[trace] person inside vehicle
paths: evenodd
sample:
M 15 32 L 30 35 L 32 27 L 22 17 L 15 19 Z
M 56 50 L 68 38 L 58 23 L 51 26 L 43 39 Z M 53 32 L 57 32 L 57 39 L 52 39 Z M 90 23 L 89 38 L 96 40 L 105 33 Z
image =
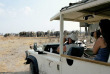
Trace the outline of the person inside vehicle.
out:
M 67 36 L 68 41 L 65 45 L 64 43 L 63 50 L 64 54 L 66 54 L 68 50 L 72 47 L 76 47 L 78 45 L 75 44 L 75 41 L 79 39 L 77 38 L 76 34 L 72 34 L 74 33 L 71 34 Z M 58 54 L 60 51 L 59 52 L 60 48 L 60 47 L 58 47 L 57 50 Z
M 96 41 L 93 47 L 93 53 L 97 56 L 95 56 L 94 60 L 105 62 L 107 62 L 109 57 L 110 51 L 110 36 L 108 31 L 109 31 L 110 20 L 104 19 L 102 20 L 100 20 L 99 25 L 100 27 L 100 31 L 102 35 L 102 37 L 99 37 Z
M 96 30 L 95 32 L 91 32 L 91 36 L 95 38 L 97 40 L 101 35 L 101 34 L 100 30 Z

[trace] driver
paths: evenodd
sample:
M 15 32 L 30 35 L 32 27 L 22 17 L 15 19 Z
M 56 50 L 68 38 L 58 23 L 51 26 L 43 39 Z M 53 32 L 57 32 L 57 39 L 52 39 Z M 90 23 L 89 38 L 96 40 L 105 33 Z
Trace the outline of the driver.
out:
M 77 47 L 77 45 L 75 43 L 76 40 L 78 40 L 77 36 L 75 35 L 77 34 L 73 34 L 73 33 L 67 36 L 68 41 L 67 39 L 67 45 L 66 43 L 63 47 L 63 50 L 64 54 L 67 54 L 68 50 L 72 47 Z M 60 47 L 59 48 L 58 46 L 57 51 L 59 54 Z

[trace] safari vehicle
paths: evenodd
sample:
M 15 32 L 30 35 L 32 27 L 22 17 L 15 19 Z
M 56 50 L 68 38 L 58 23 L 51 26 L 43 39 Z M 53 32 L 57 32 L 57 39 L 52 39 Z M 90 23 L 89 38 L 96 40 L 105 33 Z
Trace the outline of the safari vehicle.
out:
M 30 50 L 26 51 L 26 60 L 27 60 L 26 64 L 30 64 L 30 67 L 33 74 L 110 74 L 110 59 L 109 57 L 109 62 L 107 63 L 99 61 L 96 61 L 89 58 L 83 57 L 84 53 L 84 49 L 85 48 L 81 47 L 74 48 L 74 46 L 68 55 L 63 54 L 63 35 L 64 21 L 76 21 L 82 23 L 86 23 L 84 26 L 87 27 L 87 23 L 92 25 L 97 25 L 98 22 L 102 19 L 110 19 L 110 0 L 82 0 L 82 1 L 75 3 L 70 3 L 70 5 L 66 7 L 63 7 L 58 14 L 57 14 L 50 19 L 51 21 L 54 20 L 60 20 L 60 44 L 50 44 L 46 44 L 41 47 L 37 47 L 37 44 L 34 45 L 34 50 Z M 60 45 L 60 54 L 57 54 L 55 49 L 59 46 Z M 74 50 L 78 50 L 76 56 L 72 51 Z M 94 31 L 95 26 L 94 28 L 90 28 L 92 32 L 93 29 Z M 54 51 L 52 53 L 51 49 L 51 47 Z

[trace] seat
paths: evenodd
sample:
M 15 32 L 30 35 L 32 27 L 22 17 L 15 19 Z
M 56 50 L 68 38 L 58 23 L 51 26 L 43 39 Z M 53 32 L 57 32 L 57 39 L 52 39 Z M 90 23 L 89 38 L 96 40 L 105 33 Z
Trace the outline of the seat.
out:
M 79 57 L 81 57 L 83 55 L 84 51 L 84 47 L 72 47 L 68 50 L 67 55 L 69 55 Z
M 67 55 L 73 56 L 80 57 L 83 55 L 84 51 L 84 47 L 72 47 L 67 51 Z M 68 65 L 71 66 L 72 65 L 74 60 L 70 59 L 66 59 Z

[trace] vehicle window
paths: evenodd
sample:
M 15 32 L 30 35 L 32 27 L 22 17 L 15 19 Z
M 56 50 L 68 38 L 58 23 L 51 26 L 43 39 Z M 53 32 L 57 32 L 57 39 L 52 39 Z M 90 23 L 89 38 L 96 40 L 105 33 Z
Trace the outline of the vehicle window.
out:
M 46 51 L 52 53 L 57 53 L 57 51 L 56 51 L 59 45 L 47 45 L 46 47 L 45 45 L 44 51 Z

